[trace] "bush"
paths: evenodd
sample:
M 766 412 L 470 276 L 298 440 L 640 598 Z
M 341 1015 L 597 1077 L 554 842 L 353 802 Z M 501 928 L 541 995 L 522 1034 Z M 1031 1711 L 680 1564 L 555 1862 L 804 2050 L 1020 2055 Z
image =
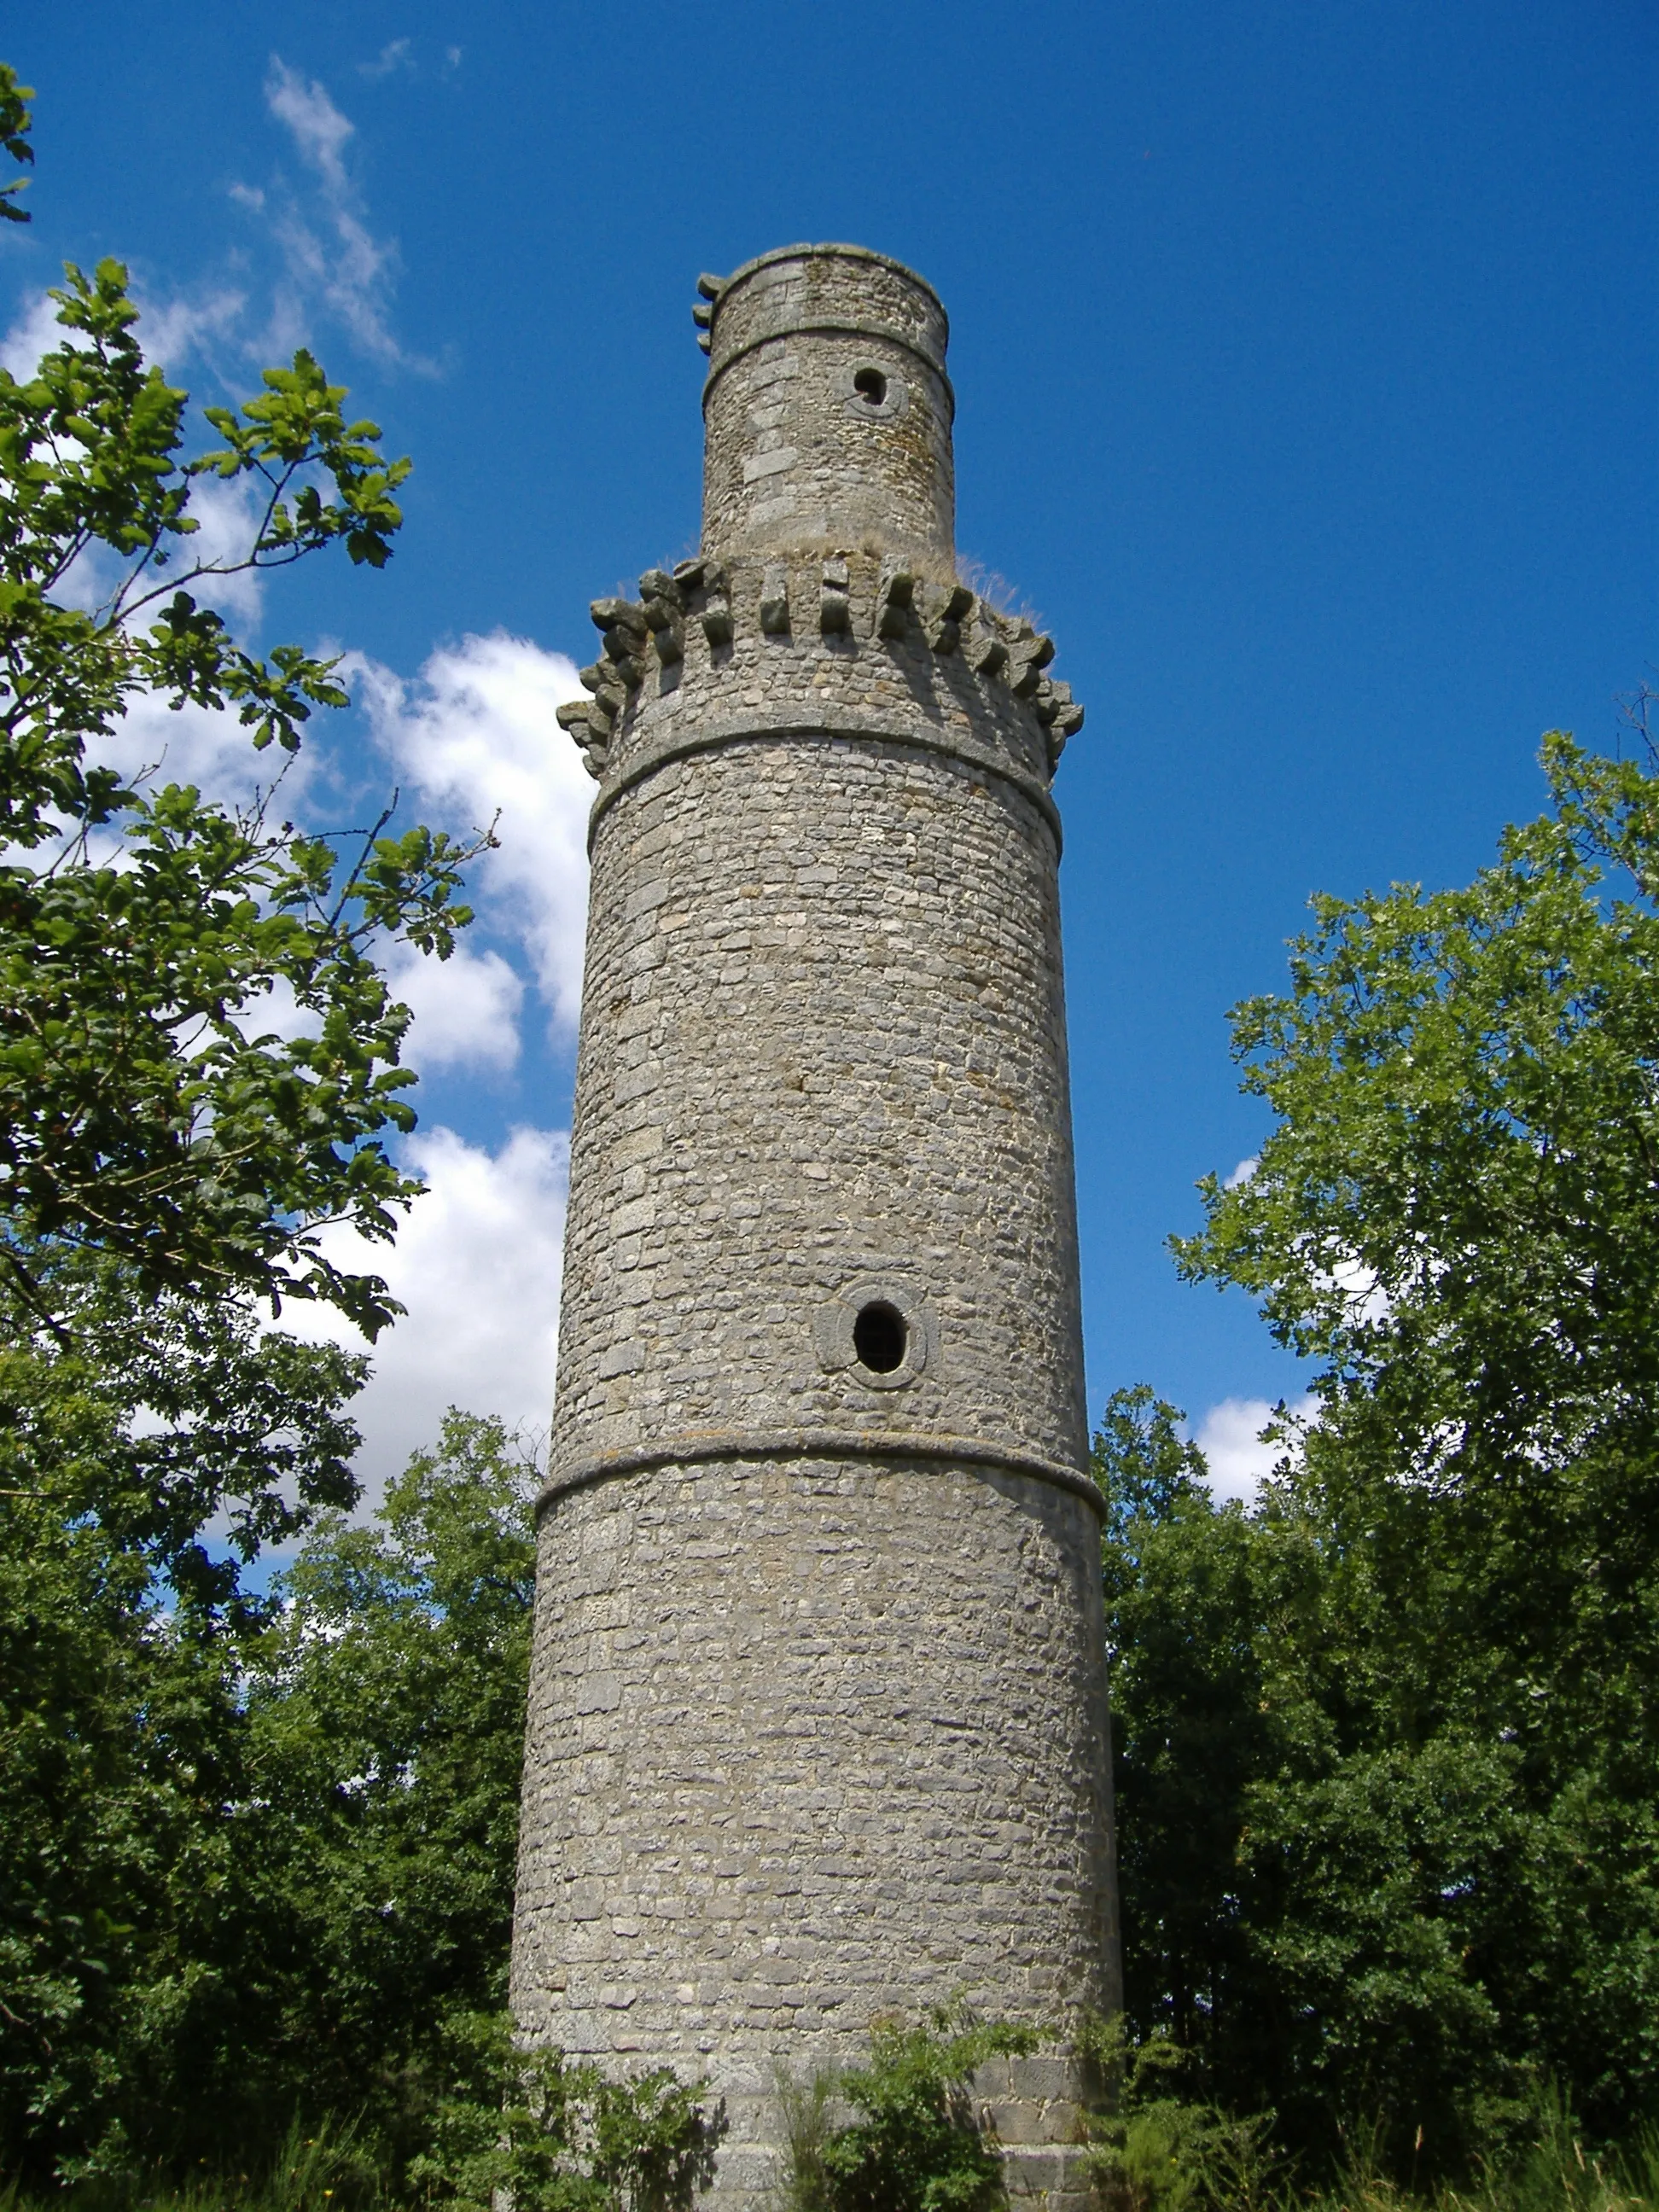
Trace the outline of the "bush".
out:
M 1032 2030 L 1011 2024 L 980 2021 L 960 1998 L 911 2027 L 895 2018 L 873 2024 L 870 2063 L 840 2075 L 818 2074 L 804 2087 L 782 2076 L 779 2094 L 787 2147 L 778 2193 L 784 2212 L 994 2212 L 1007 2203 L 999 2147 L 976 2115 L 971 2094 L 972 2076 L 991 2058 L 1029 2053 L 1039 2040 Z M 832 2100 L 842 2102 L 858 2116 L 835 2126 L 829 2124 Z
M 456 2022 L 450 2036 L 458 2091 L 441 2101 L 434 2118 L 431 2148 L 410 2161 L 410 2177 L 431 2203 L 453 2206 L 457 2212 L 491 2212 L 504 2200 L 517 2212 L 685 2212 L 714 2179 L 716 2150 L 726 2128 L 723 2105 L 704 2108 L 705 2079 L 683 2085 L 670 2069 L 657 2069 L 633 2080 L 611 2081 L 592 2063 L 572 2063 L 556 2048 L 516 2050 L 507 2014 L 477 2014 Z
M 1085 2022 L 1081 2045 L 1107 2093 L 1106 2108 L 1089 2118 L 1087 2165 L 1103 2203 L 1115 2212 L 1261 2212 L 1283 2203 L 1288 2164 L 1273 2143 L 1275 2115 L 1270 2111 L 1238 2117 L 1193 2097 L 1186 2086 L 1192 2057 L 1166 2035 L 1155 2035 L 1137 2046 L 1131 2043 L 1122 2017 Z

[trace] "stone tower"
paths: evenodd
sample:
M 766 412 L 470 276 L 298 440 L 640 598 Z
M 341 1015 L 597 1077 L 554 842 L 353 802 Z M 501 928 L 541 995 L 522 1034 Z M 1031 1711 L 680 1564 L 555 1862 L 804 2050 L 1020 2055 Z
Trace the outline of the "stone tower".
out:
M 1097 1493 L 1088 1479 L 1052 773 L 1083 713 L 1046 673 L 1052 642 L 957 580 L 945 313 L 926 283 L 879 254 L 837 245 L 784 248 L 701 286 L 707 465 L 701 552 L 592 609 L 604 649 L 583 678 L 592 701 L 560 712 L 598 782 L 550 1477 L 543 1499 L 513 2000 L 526 2033 L 612 2063 L 708 2072 L 732 2118 L 715 2202 L 736 2207 L 763 2180 L 775 2068 L 860 2057 L 871 2016 L 966 1994 L 987 2013 L 1047 2023 L 1116 2001 L 1116 1943 Z M 1050 2057 L 983 2083 L 1010 2150 L 1012 2185 L 1069 2201 L 1070 2069 Z

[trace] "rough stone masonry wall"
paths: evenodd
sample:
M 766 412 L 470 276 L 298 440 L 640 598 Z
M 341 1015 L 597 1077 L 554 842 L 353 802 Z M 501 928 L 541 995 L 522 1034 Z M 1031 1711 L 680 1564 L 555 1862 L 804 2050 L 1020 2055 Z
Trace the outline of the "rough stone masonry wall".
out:
M 560 1347 L 558 1445 L 562 1465 L 678 1436 L 777 1426 L 927 1431 L 1082 1465 L 1085 1436 L 1053 833 L 1025 798 L 947 756 L 873 739 L 793 738 L 734 743 L 671 762 L 617 797 L 597 830 Z M 876 1284 L 915 1303 L 929 1337 L 921 1369 L 896 1389 L 873 1389 L 824 1341 L 838 1302 Z
M 562 1497 L 544 1522 L 518 1941 L 535 1966 L 517 1979 L 522 2024 L 570 2050 L 708 2069 L 730 2103 L 733 2139 L 723 2164 L 723 2199 L 737 2202 L 764 2179 L 773 2064 L 861 2060 L 872 2014 L 942 2000 L 962 1987 L 993 2014 L 1053 2019 L 1078 2001 L 1103 2004 L 1112 1942 L 1097 1524 L 1087 1504 L 1051 1484 L 971 1468 L 884 1466 L 817 1459 L 665 1467 Z M 1054 2067 L 1025 2069 L 1002 2120 L 1005 2136 L 1064 2140 L 1069 2130 L 1068 2081 Z M 1054 2160 L 1026 2154 L 1027 2179 L 1046 2186 Z
M 1115 2000 L 1115 1942 L 1097 1507 L 1088 1483 L 1051 772 L 1081 713 L 1045 672 L 1053 646 L 956 584 L 949 561 L 948 412 L 939 399 L 945 491 L 889 422 L 885 466 L 921 486 L 914 550 L 839 539 L 715 540 L 696 561 L 642 578 L 640 600 L 594 603 L 604 647 L 566 721 L 599 779 L 551 1478 L 543 1516 L 513 1986 L 523 2026 L 577 2052 L 707 2069 L 733 2112 L 716 2202 L 741 2204 L 766 2178 L 772 2065 L 860 2057 L 872 2015 L 967 1990 L 991 2012 L 1045 2021 Z M 847 319 L 848 256 L 830 270 L 783 272 L 714 318 L 715 366 L 744 329 L 797 349 L 804 383 L 844 377 L 838 330 L 780 331 L 790 315 Z M 996 2108 L 1022 2184 L 1072 2203 L 1073 2076 L 1051 2059 L 1003 2079 Z M 883 263 L 869 321 L 885 328 L 906 295 L 942 377 L 943 317 L 927 289 Z M 908 1324 L 902 1365 L 876 1374 L 855 1355 L 854 1316 L 878 1296 Z M 842 486 L 880 502 L 854 437 Z M 833 463 L 840 386 L 814 398 Z
M 793 541 L 856 545 L 869 533 L 889 550 L 948 562 L 953 538 L 954 490 L 951 434 L 954 400 L 944 368 L 947 322 L 936 298 L 912 275 L 859 249 L 835 248 L 803 257 L 785 252 L 763 257 L 720 288 L 711 336 L 710 374 L 705 393 L 704 550 L 716 554 Z M 861 394 L 855 380 L 873 368 L 883 382 L 878 401 Z

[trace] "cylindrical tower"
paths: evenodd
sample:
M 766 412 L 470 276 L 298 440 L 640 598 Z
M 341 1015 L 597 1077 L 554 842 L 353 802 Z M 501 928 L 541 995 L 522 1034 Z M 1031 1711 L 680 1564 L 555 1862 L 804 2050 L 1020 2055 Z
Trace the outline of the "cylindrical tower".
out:
M 594 602 L 603 646 L 583 706 L 560 710 L 598 781 L 551 1467 L 544 1498 L 514 1971 L 515 2009 L 526 2033 L 605 2059 L 708 2072 L 732 2117 L 717 2201 L 737 2205 L 763 2180 L 775 2068 L 858 2058 L 872 2016 L 966 1994 L 986 2012 L 1048 2025 L 1116 2001 L 1116 1943 L 1097 1495 L 1088 1478 L 1051 773 L 1082 712 L 1047 674 L 1051 642 L 957 580 L 945 316 L 927 285 L 884 257 L 841 246 L 785 248 L 700 287 L 708 370 L 703 546 L 696 559 L 641 577 L 640 599 Z M 1071 2075 L 1053 2058 L 1012 2069 L 995 2093 L 1014 2187 L 1068 2197 Z

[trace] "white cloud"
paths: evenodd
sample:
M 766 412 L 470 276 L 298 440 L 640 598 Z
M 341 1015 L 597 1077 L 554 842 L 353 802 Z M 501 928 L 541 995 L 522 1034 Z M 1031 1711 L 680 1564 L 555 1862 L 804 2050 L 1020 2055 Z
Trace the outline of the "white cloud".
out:
M 1237 1499 L 1252 1503 L 1261 1483 L 1284 1454 L 1284 1446 L 1262 1443 L 1261 1431 L 1278 1412 L 1275 1405 L 1263 1399 L 1228 1398 L 1207 1410 L 1194 1439 L 1206 1459 L 1211 1492 L 1219 1500 Z M 1287 1407 L 1292 1416 L 1310 1417 L 1316 1401 L 1305 1395 Z
M 1358 1259 L 1340 1260 L 1323 1279 L 1340 1293 L 1346 1310 L 1348 1326 L 1374 1324 L 1387 1318 L 1392 1311 L 1392 1300 L 1374 1270 Z
M 168 566 L 159 573 L 155 581 L 166 586 L 173 574 L 181 578 L 197 564 L 235 563 L 251 550 L 264 504 L 250 479 L 222 479 L 205 475 L 191 483 L 190 512 L 199 526 L 195 532 L 170 543 Z M 228 620 L 256 621 L 263 605 L 264 578 L 258 572 L 250 571 L 201 578 L 186 586 L 201 605 L 210 605 Z
M 325 88 L 316 80 L 308 84 L 277 57 L 273 55 L 265 88 L 267 103 L 272 113 L 289 128 L 302 156 L 319 171 L 325 184 L 339 193 L 349 188 L 340 155 L 356 127 L 335 106 Z
M 411 40 L 404 37 L 388 42 L 374 61 L 357 64 L 358 74 L 368 79 L 382 78 L 400 69 L 413 70 L 415 66 L 411 53 Z
M 520 1046 L 518 1019 L 524 985 L 507 961 L 493 951 L 477 955 L 462 944 L 446 962 L 404 946 L 386 965 L 392 994 L 410 1007 L 414 1018 L 404 1052 L 404 1061 L 422 1070 L 462 1065 L 482 1065 L 506 1070 L 517 1060 Z
M 441 1126 L 409 1140 L 403 1157 L 428 1181 L 391 1248 L 340 1235 L 328 1248 L 337 1263 L 381 1274 L 409 1310 L 373 1347 L 374 1376 L 353 1410 L 365 1437 L 357 1463 L 372 1505 L 413 1449 L 434 1442 L 448 1404 L 544 1432 L 550 1418 L 556 1369 L 559 1276 L 568 1179 L 568 1139 L 564 1133 L 520 1127 L 493 1156 Z M 301 1305 L 285 1307 L 281 1325 L 298 1334 L 363 1348 L 356 1334 L 331 1311 Z
M 88 343 L 83 332 L 67 330 L 58 322 L 58 305 L 44 291 L 27 302 L 16 315 L 0 344 L 0 364 L 20 383 L 31 380 L 42 356 L 67 344 L 83 350 Z
M 322 83 L 307 80 L 273 55 L 264 88 L 270 112 L 288 129 L 311 180 L 309 207 L 290 191 L 272 196 L 240 185 L 231 187 L 234 198 L 268 223 L 284 258 L 288 281 L 277 295 L 271 326 L 263 343 L 288 351 L 304 341 L 311 309 L 319 306 L 338 319 L 364 349 L 384 360 L 429 372 L 430 365 L 406 354 L 390 328 L 389 315 L 398 256 L 396 241 L 377 239 L 369 226 L 362 198 L 349 171 L 344 154 L 356 126 L 335 105 Z
M 199 526 L 194 533 L 167 542 L 168 564 L 155 573 L 153 581 L 170 590 L 172 580 L 199 563 L 234 562 L 251 548 L 261 505 L 253 487 L 246 479 L 226 481 L 208 476 L 191 484 L 190 510 Z M 166 368 L 234 323 L 242 307 L 241 295 L 219 294 L 201 303 L 182 300 L 159 310 L 143 307 L 139 326 L 147 356 Z M 21 382 L 31 378 L 43 355 L 65 345 L 84 347 L 84 335 L 57 323 L 57 304 L 44 292 L 24 306 L 0 344 L 0 363 Z M 78 557 L 57 586 L 57 598 L 88 611 L 101 606 L 118 586 L 128 564 L 104 546 L 94 542 Z M 260 610 L 264 580 L 253 571 L 221 577 L 194 589 L 197 597 L 230 619 L 255 619 Z
M 499 811 L 500 849 L 478 865 L 472 879 L 489 917 L 520 938 L 556 1027 L 574 1030 L 580 1006 L 587 883 L 586 822 L 594 789 L 576 750 L 554 720 L 557 705 L 583 696 L 574 662 L 525 640 L 497 632 L 434 652 L 411 685 L 380 665 L 357 658 L 352 663 L 376 739 L 404 777 L 418 786 L 426 811 L 460 829 L 486 828 Z
M 281 778 L 283 785 L 283 814 L 294 813 L 316 764 L 307 750 L 292 758 L 274 746 L 260 752 L 234 713 L 187 704 L 175 712 L 154 693 L 136 694 L 111 737 L 88 748 L 91 756 L 131 779 L 149 770 L 155 784 L 192 784 L 208 799 L 234 807 L 246 807 Z
M 363 687 L 390 721 L 397 769 L 464 833 L 502 807 L 505 852 L 489 855 L 471 871 L 473 895 L 501 860 L 491 909 L 514 935 L 528 934 L 528 950 L 558 1018 L 574 1025 L 579 997 L 586 871 L 581 830 L 591 785 L 577 766 L 582 787 L 563 811 L 538 781 L 559 782 L 554 757 L 566 742 L 551 718 L 552 706 L 568 695 L 568 663 L 519 641 L 476 641 L 428 663 L 437 681 L 406 701 L 405 688 L 386 671 L 370 668 Z M 313 743 L 291 757 L 273 747 L 258 752 L 234 713 L 188 704 L 176 713 L 155 694 L 137 694 L 108 738 L 94 741 L 88 755 L 131 781 L 195 785 L 210 801 L 246 810 L 281 784 L 270 818 L 313 819 L 331 782 L 331 748 Z M 517 1060 L 525 985 L 507 957 L 463 939 L 447 962 L 400 945 L 383 955 L 392 992 L 414 1015 L 404 1049 L 404 1062 L 423 1072 L 468 1065 L 504 1072 Z M 285 988 L 252 1004 L 244 1027 L 290 1037 L 315 1031 L 316 1016 L 299 1008 Z M 124 846 L 118 834 L 94 838 L 94 859 L 119 866 Z
M 1247 1184 L 1253 1177 L 1260 1164 L 1258 1156 L 1249 1156 L 1238 1162 L 1231 1172 L 1224 1180 L 1224 1188 L 1231 1190 Z

